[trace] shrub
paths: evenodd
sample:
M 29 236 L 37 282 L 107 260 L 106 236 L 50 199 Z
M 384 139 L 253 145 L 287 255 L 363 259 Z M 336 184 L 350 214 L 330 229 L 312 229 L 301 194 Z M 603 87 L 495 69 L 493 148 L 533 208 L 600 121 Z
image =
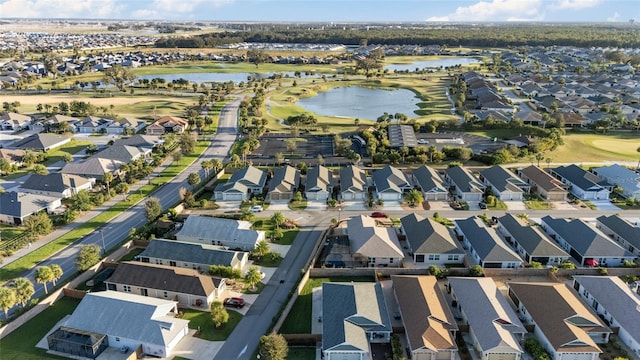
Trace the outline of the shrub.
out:
M 530 262 L 530 267 L 533 268 L 541 268 L 543 267 L 542 263 L 533 261 Z
M 606 276 L 608 274 L 608 270 L 605 268 L 599 267 L 598 270 L 599 275 Z
M 395 334 L 392 334 L 391 339 L 391 343 L 393 355 L 393 360 L 405 360 L 406 358 L 401 344 L 399 335 Z
M 623 266 L 626 268 L 633 268 L 637 267 L 637 265 L 634 261 L 630 261 L 624 260 L 623 262 Z
M 484 276 L 484 272 L 482 267 L 479 265 L 473 265 L 469 270 L 469 276 L 474 277 L 482 277 Z
M 438 279 L 442 279 L 446 277 L 447 273 L 446 269 L 444 270 L 434 265 L 430 265 L 428 269 L 430 274 L 434 276 Z
M 213 276 L 217 276 L 221 277 L 234 279 L 238 279 L 242 277 L 241 271 L 239 269 L 235 269 L 231 267 L 219 265 L 212 265 L 209 270 L 209 274 Z
M 565 269 L 575 269 L 575 265 L 569 260 L 567 260 L 565 261 L 559 265 L 560 268 Z
M 532 355 L 534 360 L 551 360 L 548 354 L 540 344 L 535 338 L 528 338 L 525 342 L 524 347 L 527 352 Z

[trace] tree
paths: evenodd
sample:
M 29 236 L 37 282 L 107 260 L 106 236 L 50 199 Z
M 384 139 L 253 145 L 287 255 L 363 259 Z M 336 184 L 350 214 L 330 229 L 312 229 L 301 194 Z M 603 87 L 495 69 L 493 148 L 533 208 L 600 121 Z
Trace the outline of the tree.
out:
M 125 91 L 124 87 L 126 83 L 135 79 L 135 76 L 128 67 L 124 67 L 118 64 L 113 66 L 109 68 L 104 71 L 104 82 L 115 85 L 120 91 Z
M 323 156 L 320 154 L 318 154 L 317 157 L 317 164 L 320 165 L 324 165 L 325 162 Z
M 255 49 L 250 49 L 249 51 L 248 49 L 246 56 L 248 61 L 253 64 L 258 68 L 259 64 L 266 62 L 269 58 L 269 56 L 263 51 L 265 50 Z
M 281 334 L 271 333 L 271 334 L 260 337 L 260 343 L 259 352 L 261 356 L 261 359 L 268 360 L 285 360 L 287 356 L 288 352 L 288 345 L 285 339 Z
M 277 211 L 275 211 L 270 220 L 271 220 L 271 222 L 275 228 L 278 228 L 286 222 L 286 218 L 281 212 Z
M 70 209 L 78 211 L 87 211 L 91 209 L 93 205 L 91 201 L 91 198 L 89 194 L 86 190 L 81 190 L 70 198 Z
M 299 202 L 301 202 L 303 199 L 301 191 L 297 191 L 294 195 L 294 201 Z
M 71 154 L 67 153 L 66 153 L 64 154 L 63 155 L 62 160 L 66 163 L 72 162 L 73 160 L 73 156 Z
M 110 184 L 113 180 L 114 178 L 112 173 L 110 172 L 105 172 L 105 175 L 104 173 L 102 181 L 107 187 L 107 192 L 109 195 L 110 191 Z
M 545 160 L 545 161 L 547 164 L 547 169 L 549 168 L 551 163 L 553 159 L 551 157 L 547 157 Z
M 295 139 L 294 138 L 290 138 L 285 141 L 286 143 L 286 150 L 292 154 L 296 151 L 297 147 L 297 143 Z
M 223 167 L 222 161 L 219 159 L 212 159 L 210 161 L 212 165 L 212 170 L 216 173 L 218 173 Z
M 4 311 L 5 315 L 5 319 L 8 319 L 8 310 L 14 306 L 17 302 L 16 290 L 11 287 L 2 286 L 4 287 L 0 287 L 0 308 Z
M 151 221 L 155 220 L 160 215 L 162 211 L 162 207 L 158 198 L 156 197 L 151 197 L 146 200 L 145 205 L 145 212 L 148 220 Z
M 540 161 L 544 159 L 544 153 L 539 152 L 535 154 L 535 158 L 537 161 L 537 165 L 539 168 L 540 164 Z
M 185 155 L 189 155 L 193 153 L 195 149 L 196 141 L 190 134 L 185 132 L 180 137 L 180 141 L 179 141 L 181 152 Z
M 29 237 L 33 240 L 37 239 L 41 235 L 45 235 L 50 233 L 53 229 L 53 224 L 50 218 L 46 212 L 42 211 L 38 213 L 31 216 L 24 220 L 23 224 Z
M 416 189 L 413 189 L 407 193 L 405 197 L 410 206 L 414 206 L 417 204 L 422 203 L 424 199 L 421 191 L 420 191 Z
M 479 265 L 473 265 L 469 270 L 469 276 L 476 277 L 482 277 L 484 276 L 484 272 L 482 267 Z
M 48 266 L 51 270 L 53 274 L 53 278 L 52 280 L 54 287 L 56 284 L 57 280 L 61 278 L 64 272 L 63 271 L 60 265 L 56 264 L 52 264 Z
M 282 164 L 284 161 L 284 155 L 280 152 L 279 152 L 275 154 L 274 160 L 277 165 Z M 639 164 L 640 166 L 640 161 Z
M 213 168 L 213 164 L 211 160 L 204 160 L 203 162 L 202 160 L 201 166 L 205 173 L 205 178 L 208 178 L 210 170 Z
M 35 164 L 31 170 L 32 173 L 38 175 L 47 175 L 48 173 L 48 171 L 46 167 L 42 164 Z
M 201 181 L 200 175 L 197 173 L 191 173 L 188 177 L 188 184 L 192 185 L 193 186 L 198 185 Z
M 245 282 L 247 282 L 252 290 L 255 290 L 255 285 L 260 282 L 261 279 L 262 281 L 262 275 L 258 268 L 252 265 L 244 277 Z
M 16 294 L 16 302 L 20 304 L 23 308 L 35 292 L 34 286 L 32 282 L 28 279 L 24 277 L 21 277 L 14 279 L 14 283 Z
M 218 328 L 227 323 L 229 319 L 228 311 L 224 307 L 222 302 L 216 301 L 211 304 L 211 316 L 215 327 Z
M 53 281 L 53 273 L 51 269 L 47 266 L 41 266 L 36 268 L 35 273 L 35 279 L 36 283 L 43 284 L 45 292 L 45 294 L 48 294 L 47 284 L 49 281 Z
M 94 265 L 98 263 L 100 259 L 101 248 L 98 245 L 92 244 L 88 245 L 82 246 L 81 250 L 76 260 L 76 266 L 80 271 L 84 271 L 90 268 Z
M 269 253 L 269 245 L 266 241 L 262 240 L 256 244 L 256 246 L 253 251 L 254 254 L 261 257 Z

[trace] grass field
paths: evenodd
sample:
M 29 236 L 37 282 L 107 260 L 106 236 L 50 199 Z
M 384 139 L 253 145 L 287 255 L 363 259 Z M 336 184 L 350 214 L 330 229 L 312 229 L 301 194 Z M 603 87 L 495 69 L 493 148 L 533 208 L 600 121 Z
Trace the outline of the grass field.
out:
M 35 346 L 57 322 L 61 320 L 64 316 L 72 313 L 81 300 L 63 297 L 52 306 L 46 309 L 34 318 L 30 320 L 0 341 L 0 357 L 4 360 L 22 360 L 55 359 L 64 359 L 64 358 L 47 354 L 44 350 L 36 348 Z
M 640 157 L 637 149 L 640 144 L 639 136 L 637 133 L 609 134 L 604 135 L 600 134 L 584 133 L 569 133 L 564 137 L 565 145 L 561 146 L 556 150 L 547 155 L 553 159 L 553 162 L 570 162 L 575 163 L 605 161 L 626 161 L 637 162 Z
M 316 348 L 310 347 L 289 347 L 288 353 L 286 359 L 289 360 L 316 360 Z
M 200 338 L 210 341 L 225 341 L 242 318 L 241 314 L 233 310 L 227 309 L 229 316 L 229 321 L 224 326 L 217 330 L 214 326 L 210 311 L 199 311 L 191 309 L 185 309 L 183 319 L 189 320 L 189 328 L 197 330 L 200 329 Z
M 260 64 L 257 68 L 254 64 L 241 62 L 239 63 L 208 61 L 202 61 L 198 62 L 185 62 L 177 64 L 172 64 L 160 66 L 139 67 L 134 70 L 134 74 L 138 76 L 149 75 L 177 74 L 180 73 L 201 73 L 205 72 L 228 73 L 236 73 L 240 72 L 255 73 L 276 73 L 293 72 L 298 71 L 303 73 L 308 72 L 325 73 L 329 74 L 338 73 L 342 66 L 309 64 L 272 64 L 268 63 Z

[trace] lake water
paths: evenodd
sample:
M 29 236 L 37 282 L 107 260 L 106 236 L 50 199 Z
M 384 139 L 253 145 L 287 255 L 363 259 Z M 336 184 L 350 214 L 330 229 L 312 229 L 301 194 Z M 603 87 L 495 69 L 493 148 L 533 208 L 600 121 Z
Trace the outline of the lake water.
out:
M 269 78 L 276 73 L 250 73 L 246 72 L 230 73 L 223 73 L 207 72 L 205 73 L 184 73 L 164 74 L 152 75 L 138 76 L 136 80 L 146 79 L 151 80 L 155 78 L 162 78 L 168 83 L 182 78 L 192 83 L 215 82 L 220 82 L 222 83 L 231 81 L 235 83 L 247 82 L 249 77 L 260 79 L 265 78 Z M 294 78 L 294 72 L 281 72 L 282 77 Z M 300 78 L 316 77 L 320 77 L 323 75 L 321 74 L 306 75 L 302 72 Z M 326 74 L 327 78 L 334 75 Z
M 449 67 L 459 65 L 468 65 L 473 64 L 480 63 L 480 60 L 472 57 L 447 57 L 439 59 L 420 61 L 404 64 L 393 64 L 385 66 L 384 69 L 391 71 L 415 71 L 417 67 L 419 69 L 430 68 Z
M 335 87 L 326 92 L 321 92 L 316 96 L 310 98 L 300 99 L 296 104 L 304 108 L 308 111 L 321 115 L 328 116 L 341 116 L 354 118 L 374 120 L 386 112 L 390 114 L 401 113 L 406 115 L 410 118 L 417 116 L 414 111 L 420 109 L 417 105 L 421 100 L 417 98 L 414 92 L 405 89 L 389 90 L 373 89 L 355 86 L 347 87 Z

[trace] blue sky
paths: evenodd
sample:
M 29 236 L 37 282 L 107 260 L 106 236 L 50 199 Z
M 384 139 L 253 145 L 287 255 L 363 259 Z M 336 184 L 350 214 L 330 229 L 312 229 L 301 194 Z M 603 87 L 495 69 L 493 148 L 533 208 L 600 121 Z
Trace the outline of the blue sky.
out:
M 288 22 L 311 21 L 360 22 L 386 21 L 390 22 L 411 21 L 415 22 L 430 21 L 469 22 L 492 21 L 598 22 L 618 21 L 626 22 L 632 19 L 640 23 L 640 0 L 425 0 L 216 0 L 0 0 L 0 18 L 89 18 L 112 19 L 167 20 L 250 21 L 277 21 Z

